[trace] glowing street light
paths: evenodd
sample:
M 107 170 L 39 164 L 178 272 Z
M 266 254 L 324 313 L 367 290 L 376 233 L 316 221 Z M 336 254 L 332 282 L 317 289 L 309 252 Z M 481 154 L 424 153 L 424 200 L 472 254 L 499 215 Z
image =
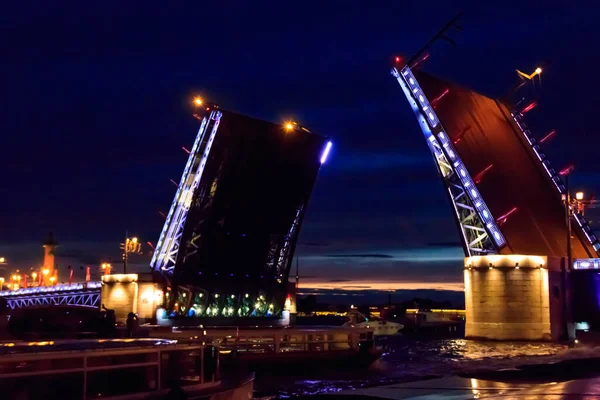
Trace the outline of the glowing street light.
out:
M 538 75 L 542 73 L 542 69 L 539 67 L 538 66 L 535 70 L 535 74 L 539 74 Z
M 6 263 L 6 261 L 5 257 L 0 257 L 0 264 L 2 264 Z
M 128 233 L 126 230 L 125 241 L 119 245 L 123 251 L 122 255 L 123 261 L 123 273 L 127 274 L 127 264 L 129 256 L 129 253 L 133 253 L 140 254 L 141 252 L 141 243 L 139 243 L 139 239 L 136 237 L 129 237 Z
M 198 97 L 195 97 L 194 100 L 194 104 L 197 106 L 201 106 L 203 105 L 203 101 L 202 98 Z
M 110 273 L 110 269 L 111 271 L 112 265 L 109 263 L 102 263 L 101 265 L 101 269 L 103 270 L 105 275 L 111 274 Z
M 576 192 L 576 196 L 575 194 L 576 200 L 580 201 L 583 200 L 584 196 L 584 193 L 582 192 Z
M 288 131 L 290 131 L 294 129 L 294 124 L 291 122 L 286 122 L 284 126 L 284 128 Z
M 42 272 L 44 276 L 48 276 L 49 272 L 49 269 L 45 268 L 42 270 Z
M 56 278 L 55 276 L 51 276 L 53 277 L 49 277 L 51 278 L 49 279 L 52 285 L 54 285 L 54 283 L 56 279 Z

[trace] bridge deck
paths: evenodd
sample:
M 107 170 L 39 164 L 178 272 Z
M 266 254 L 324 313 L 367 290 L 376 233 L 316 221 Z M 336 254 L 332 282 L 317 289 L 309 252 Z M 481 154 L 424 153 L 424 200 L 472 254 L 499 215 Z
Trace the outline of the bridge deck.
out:
M 448 88 L 449 92 L 436 104 L 436 113 L 450 137 L 455 141 L 459 139 L 455 146 L 470 173 L 474 178 L 490 164 L 494 164 L 483 176 L 478 188 L 495 218 L 502 216 L 515 207 L 517 208 L 500 227 L 508 243 L 502 252 L 507 253 L 544 255 L 562 257 L 566 255 L 566 232 L 565 213 L 560 194 L 511 116 L 509 109 L 495 100 L 438 79 L 422 72 L 414 72 L 422 88 L 431 102 Z M 573 223 L 574 238 L 572 242 L 573 257 L 597 257 L 591 244 L 584 236 L 583 231 Z

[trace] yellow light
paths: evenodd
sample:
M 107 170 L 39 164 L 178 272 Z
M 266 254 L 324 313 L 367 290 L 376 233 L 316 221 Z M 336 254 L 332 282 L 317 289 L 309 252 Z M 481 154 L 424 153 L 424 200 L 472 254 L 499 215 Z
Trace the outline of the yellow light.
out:
M 537 74 L 541 74 L 542 73 L 542 69 L 539 67 L 535 69 L 535 73 Z
M 51 277 L 50 278 L 50 282 L 54 282 L 56 278 L 53 276 Z
M 256 309 L 260 308 L 260 303 L 256 302 L 258 303 L 255 303 L 255 308 L 258 308 Z
M 5 258 L 4 257 L 0 257 L 0 263 L 4 263 L 5 262 Z
M 37 273 L 35 272 L 32 273 L 32 278 L 35 279 L 36 279 L 37 275 Z
M 577 192 L 576 195 L 576 200 L 583 200 L 584 196 L 584 193 L 582 192 Z
M 198 106 L 200 106 L 204 103 L 203 102 L 202 98 L 198 97 L 195 97 L 194 100 L 194 104 Z
M 294 126 L 292 122 L 286 122 L 285 124 L 285 128 L 288 132 L 289 131 L 293 130 Z
M 134 244 L 138 242 L 138 238 L 137 237 L 133 237 L 131 240 Z
M 43 269 L 42 273 L 43 273 L 44 276 L 47 276 L 49 274 L 49 270 L 47 269 Z
M 17 275 L 13 275 L 12 278 L 13 281 L 16 281 L 17 279 Z

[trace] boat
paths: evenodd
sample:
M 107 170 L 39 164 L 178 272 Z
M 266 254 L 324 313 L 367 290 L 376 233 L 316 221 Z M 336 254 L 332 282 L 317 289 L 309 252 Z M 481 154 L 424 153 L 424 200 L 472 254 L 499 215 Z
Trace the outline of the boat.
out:
M 213 344 L 201 345 L 181 344 L 171 340 L 157 339 L 99 339 L 87 340 L 29 342 L 0 342 L 0 392 L 7 398 L 22 399 L 79 399 L 100 398 L 113 400 L 130 399 L 160 399 L 170 395 L 179 398 L 217 400 L 246 400 L 252 397 L 254 374 L 222 375 L 219 368 L 220 360 L 219 347 Z
M 404 328 L 402 324 L 385 320 L 373 319 L 368 318 L 361 313 L 354 309 L 347 314 L 349 319 L 351 320 L 343 324 L 344 327 L 365 328 L 373 329 L 374 336 L 385 336 L 394 335 Z
M 340 366 L 348 368 L 368 366 L 381 356 L 382 350 L 374 345 L 373 328 L 337 327 L 282 327 L 278 326 L 234 327 L 201 327 L 155 327 L 156 331 L 151 331 L 152 335 L 192 344 L 213 342 L 218 345 L 224 360 L 240 360 L 252 371 L 282 372 L 281 366 L 285 366 L 285 371 L 290 372 L 290 369 L 317 368 L 327 368 L 333 366 Z

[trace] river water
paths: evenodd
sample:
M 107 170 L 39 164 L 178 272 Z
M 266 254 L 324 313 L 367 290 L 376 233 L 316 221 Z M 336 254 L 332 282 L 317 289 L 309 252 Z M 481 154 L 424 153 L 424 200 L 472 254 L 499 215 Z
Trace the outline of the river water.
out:
M 292 396 L 331 393 L 347 389 L 388 384 L 434 377 L 451 376 L 470 372 L 513 368 L 521 365 L 553 362 L 568 358 L 589 356 L 591 349 L 569 349 L 564 345 L 549 343 L 486 342 L 458 339 L 442 339 L 420 340 L 403 336 L 396 336 L 377 340 L 377 345 L 386 345 L 386 353 L 367 370 L 357 370 L 341 371 L 333 370 L 313 372 L 307 371 L 304 376 L 288 377 L 273 377 L 257 376 L 255 398 L 287 398 Z

